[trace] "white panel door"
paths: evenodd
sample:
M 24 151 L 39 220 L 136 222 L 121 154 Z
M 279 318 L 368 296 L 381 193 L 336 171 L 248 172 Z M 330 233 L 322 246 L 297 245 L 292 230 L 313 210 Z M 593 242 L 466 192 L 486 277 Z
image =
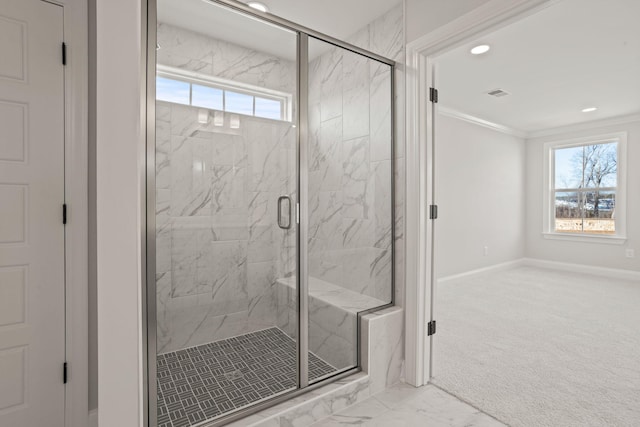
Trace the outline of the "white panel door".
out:
M 64 423 L 64 406 L 65 392 L 62 371 L 65 355 L 65 320 L 64 229 L 62 222 L 62 206 L 64 199 L 64 72 L 61 60 L 61 49 L 63 38 L 63 7 L 37 0 L 0 0 L 0 427 L 62 427 Z

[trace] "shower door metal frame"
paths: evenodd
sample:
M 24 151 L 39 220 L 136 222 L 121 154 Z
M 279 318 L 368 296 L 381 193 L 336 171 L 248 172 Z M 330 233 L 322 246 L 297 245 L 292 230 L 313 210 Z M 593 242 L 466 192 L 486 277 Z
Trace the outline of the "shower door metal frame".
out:
M 297 83 L 298 113 L 296 118 L 297 130 L 297 213 L 297 275 L 298 318 L 297 333 L 298 384 L 297 388 L 264 401 L 233 412 L 215 420 L 202 422 L 197 426 L 216 427 L 245 417 L 337 380 L 361 371 L 361 318 L 366 314 L 395 306 L 395 189 L 396 83 L 396 62 L 390 59 L 279 17 L 258 11 L 234 0 L 205 0 L 237 11 L 253 18 L 297 33 Z M 309 385 L 308 370 L 308 330 L 309 324 L 308 301 L 308 175 L 308 168 L 300 166 L 308 164 L 308 37 L 314 38 L 389 66 L 390 70 L 390 104 L 391 133 L 390 137 L 391 245 L 391 302 L 362 311 L 357 314 L 357 366 L 340 372 Z M 157 58 L 157 0 L 141 0 L 143 13 L 142 31 L 143 45 L 147 47 L 146 62 L 146 97 L 143 96 L 141 109 L 146 127 L 145 149 L 146 157 L 144 169 L 147 184 L 140 190 L 145 201 L 145 233 L 142 264 L 144 268 L 141 294 L 143 302 L 143 330 L 146 334 L 146 340 L 143 344 L 143 415 L 145 427 L 157 427 L 157 369 L 156 365 L 157 349 L 156 253 L 156 185 L 155 166 L 156 134 L 155 85 Z
M 298 368 L 298 389 L 304 390 L 309 386 L 308 349 L 309 345 L 308 332 L 309 323 L 308 280 L 308 204 L 308 168 L 301 165 L 308 165 L 308 136 L 309 132 L 308 119 L 308 35 L 298 31 L 296 60 L 297 64 L 297 94 L 298 98 L 297 109 L 298 113 L 297 118 L 297 152 L 298 156 L 297 167 L 297 200 L 299 208 L 299 217 L 297 235 L 297 258 L 298 266 L 296 274 L 297 282 L 297 294 L 298 320 L 297 324 Z

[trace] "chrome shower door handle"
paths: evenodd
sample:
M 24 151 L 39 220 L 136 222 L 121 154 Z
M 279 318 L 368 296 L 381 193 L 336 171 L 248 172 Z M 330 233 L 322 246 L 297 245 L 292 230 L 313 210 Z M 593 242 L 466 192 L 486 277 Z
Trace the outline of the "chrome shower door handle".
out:
M 288 196 L 281 196 L 278 198 L 277 209 L 277 220 L 278 226 L 282 229 L 287 230 L 291 228 L 292 220 L 291 221 L 292 215 L 291 211 L 292 207 L 292 199 Z M 288 202 L 287 213 L 287 221 L 285 224 L 283 221 L 282 208 L 283 203 L 285 200 Z

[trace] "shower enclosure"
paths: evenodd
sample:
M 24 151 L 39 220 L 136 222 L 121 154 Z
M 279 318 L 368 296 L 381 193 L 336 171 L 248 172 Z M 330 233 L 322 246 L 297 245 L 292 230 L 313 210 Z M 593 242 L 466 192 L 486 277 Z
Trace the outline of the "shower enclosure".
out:
M 359 369 L 359 315 L 393 303 L 393 61 L 227 0 L 153 0 L 149 2 L 149 65 L 147 211 L 147 292 L 149 425 L 154 426 L 220 425 Z

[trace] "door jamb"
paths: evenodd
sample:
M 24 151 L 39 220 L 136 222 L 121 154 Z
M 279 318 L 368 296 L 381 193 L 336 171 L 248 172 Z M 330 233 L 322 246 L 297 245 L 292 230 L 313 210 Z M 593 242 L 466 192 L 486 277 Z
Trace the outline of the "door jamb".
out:
M 88 159 L 89 88 L 88 83 L 88 5 L 86 0 L 43 0 L 63 7 L 63 39 L 67 47 L 67 60 L 64 72 L 64 113 L 65 169 L 64 173 L 65 201 L 69 208 L 69 220 L 65 226 L 65 350 L 69 371 L 68 382 L 65 386 L 65 427 L 83 427 L 88 425 L 89 409 L 88 393 L 89 385 L 88 363 L 89 277 L 88 264 L 89 260 L 88 227 L 89 208 L 88 203 L 89 180 Z
M 434 254 L 433 223 L 428 216 L 428 206 L 435 203 L 433 191 L 434 149 L 433 127 L 434 105 L 429 101 L 428 92 L 434 81 L 433 64 L 436 56 L 522 19 L 562 0 L 491 0 L 483 5 L 407 45 L 406 58 L 406 152 L 406 170 L 407 194 L 413 194 L 418 197 L 407 198 L 406 225 L 406 309 L 405 314 L 406 336 L 405 349 L 406 382 L 418 387 L 429 383 L 432 377 L 433 337 L 426 337 L 426 325 L 433 317 L 432 293 L 435 287 L 432 262 Z

